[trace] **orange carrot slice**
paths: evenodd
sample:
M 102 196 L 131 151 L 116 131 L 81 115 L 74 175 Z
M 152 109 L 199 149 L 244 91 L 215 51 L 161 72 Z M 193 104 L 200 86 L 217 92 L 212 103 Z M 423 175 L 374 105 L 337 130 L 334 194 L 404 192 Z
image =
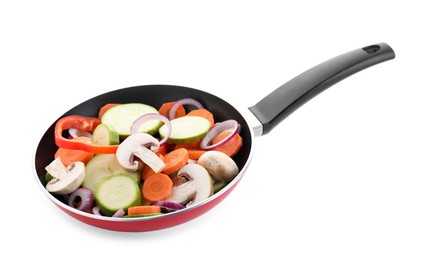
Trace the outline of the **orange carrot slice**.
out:
M 178 171 L 181 168 L 185 165 L 186 165 L 189 158 L 188 151 L 184 148 L 180 148 L 170 152 L 165 155 L 164 162 L 166 166 L 165 167 L 162 171 L 165 174 L 171 174 Z
M 145 199 L 150 202 L 161 200 L 165 200 L 169 198 L 171 194 L 173 183 L 171 179 L 166 175 L 161 173 L 157 173 L 150 176 L 144 181 L 142 190 L 142 194 Z
M 198 160 L 200 156 L 201 156 L 207 151 L 200 149 L 188 149 L 187 152 L 188 150 L 189 159 L 196 160 Z
M 177 144 L 176 144 L 174 148 L 175 149 L 183 148 L 188 149 L 200 149 L 200 141 L 202 140 L 197 140 L 189 143 Z
M 224 153 L 230 157 L 233 157 L 239 151 L 242 146 L 243 143 L 242 138 L 239 134 L 235 134 L 229 141 L 214 149 L 215 151 L 219 151 Z M 215 144 L 219 142 L 225 138 L 231 133 L 227 131 L 225 131 L 219 135 L 213 140 L 213 144 Z
M 161 213 L 161 208 L 160 206 L 150 205 L 140 205 L 142 206 L 137 206 L 129 207 L 128 210 L 128 215 L 133 215 L 146 214 L 157 213 Z
M 159 112 L 160 114 L 165 116 L 165 117 L 169 118 L 169 111 L 171 108 L 176 102 L 169 102 L 162 104 L 162 105 L 159 110 Z M 185 115 L 187 113 L 182 105 L 178 107 L 176 111 L 175 118 L 181 117 Z

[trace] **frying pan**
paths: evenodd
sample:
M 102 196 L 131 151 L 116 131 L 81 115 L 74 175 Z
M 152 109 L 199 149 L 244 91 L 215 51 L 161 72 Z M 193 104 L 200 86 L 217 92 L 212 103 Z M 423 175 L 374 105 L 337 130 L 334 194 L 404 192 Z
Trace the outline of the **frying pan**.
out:
M 54 133 L 55 121 L 44 133 L 36 149 L 34 160 L 34 171 L 37 182 L 44 194 L 60 209 L 78 220 L 90 225 L 109 230 L 132 232 L 139 232 L 163 229 L 187 222 L 207 212 L 227 197 L 241 180 L 248 167 L 253 154 L 254 144 L 254 138 L 269 133 L 276 125 L 306 102 L 329 87 L 349 76 L 362 70 L 385 61 L 395 58 L 395 54 L 392 48 L 385 43 L 379 43 L 347 52 L 324 62 L 304 72 L 276 89 L 247 110 L 240 112 L 230 104 L 219 97 L 203 91 L 187 87 L 168 85 L 149 85 L 129 87 L 105 93 L 92 98 L 76 106 L 63 114 L 60 118 L 69 115 L 79 115 L 96 117 L 100 107 L 108 103 L 122 103 L 139 102 L 149 104 L 155 107 L 160 107 L 163 103 L 190 97 L 195 99 L 214 114 L 215 118 L 218 122 L 233 118 L 240 123 L 243 145 L 239 152 L 234 158 L 239 168 L 239 174 L 223 189 L 206 200 L 186 209 L 158 216 L 134 218 L 114 218 L 95 215 L 80 211 L 68 206 L 61 196 L 52 195 L 45 189 L 42 179 L 45 173 L 45 168 L 53 159 L 57 147 L 54 142 Z

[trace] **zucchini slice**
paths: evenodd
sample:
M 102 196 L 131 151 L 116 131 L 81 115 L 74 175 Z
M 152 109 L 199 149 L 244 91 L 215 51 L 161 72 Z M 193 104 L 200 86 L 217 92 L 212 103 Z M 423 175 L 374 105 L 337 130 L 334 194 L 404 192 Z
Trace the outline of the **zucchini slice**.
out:
M 172 130 L 169 138 L 168 143 L 174 144 L 185 143 L 189 143 L 197 140 L 201 138 L 206 135 L 210 128 L 210 121 L 202 117 L 196 116 L 183 116 L 170 121 Z M 164 138 L 168 131 L 167 127 L 168 126 L 164 125 L 159 129 L 160 138 Z
M 101 122 L 110 126 L 117 131 L 121 138 L 125 138 L 131 134 L 130 129 L 134 121 L 138 118 L 145 114 L 152 113 L 159 113 L 158 110 L 151 106 L 141 103 L 129 103 L 118 105 L 107 110 L 101 119 Z M 158 120 L 152 120 L 144 123 L 140 126 L 138 132 L 142 132 L 147 133 L 152 135 L 157 133 L 161 125 L 162 125 L 162 121 Z
M 89 160 L 85 167 L 85 177 L 82 186 L 91 190 L 95 193 L 97 186 L 106 178 L 113 175 L 118 174 L 125 174 L 129 175 L 138 183 L 140 183 L 141 175 L 139 171 L 133 172 L 134 171 L 129 171 L 122 167 L 118 162 L 115 154 L 98 154 Z
M 96 190 L 95 195 L 95 199 L 97 204 L 102 212 L 108 216 L 112 216 L 116 212 L 121 209 L 127 210 L 128 208 L 133 206 L 140 205 L 141 201 L 141 193 L 140 189 L 138 185 L 133 178 L 128 175 L 122 174 L 118 174 L 109 177 L 103 180 L 99 185 Z

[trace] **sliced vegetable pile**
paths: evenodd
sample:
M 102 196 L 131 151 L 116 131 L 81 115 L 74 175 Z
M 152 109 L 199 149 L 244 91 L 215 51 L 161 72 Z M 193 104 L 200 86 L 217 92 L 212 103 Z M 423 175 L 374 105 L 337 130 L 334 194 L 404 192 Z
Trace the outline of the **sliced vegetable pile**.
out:
M 138 103 L 115 104 L 109 103 L 100 108 L 98 117 L 86 117 L 78 115 L 67 116 L 58 120 L 55 127 L 55 142 L 58 147 L 53 160 L 46 168 L 46 188 L 51 194 L 64 195 L 68 205 L 82 211 L 98 215 L 116 217 L 135 217 L 159 215 L 186 208 L 205 200 L 224 187 L 238 174 L 239 170 L 233 159 L 242 146 L 242 139 L 239 133 L 240 127 L 237 121 L 232 119 L 216 123 L 212 113 L 196 100 L 189 98 L 165 103 L 158 109 L 146 104 Z M 194 109 L 187 112 L 184 106 Z

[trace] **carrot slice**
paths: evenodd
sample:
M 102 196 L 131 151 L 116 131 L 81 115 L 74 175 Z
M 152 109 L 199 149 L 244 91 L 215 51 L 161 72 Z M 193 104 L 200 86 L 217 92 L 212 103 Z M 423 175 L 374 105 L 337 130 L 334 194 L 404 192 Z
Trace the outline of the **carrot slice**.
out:
M 187 152 L 188 150 L 189 159 L 196 160 L 198 160 L 200 156 L 201 156 L 207 151 L 200 149 L 188 149 Z
M 200 141 L 202 140 L 197 140 L 195 141 L 194 141 L 190 143 L 176 144 L 174 148 L 175 149 L 183 148 L 188 149 L 200 149 Z
M 99 109 L 98 118 L 100 118 L 101 119 L 105 112 L 109 109 L 120 104 L 115 103 L 109 103 L 103 106 Z
M 156 174 L 152 169 L 150 166 L 146 165 L 145 166 L 141 173 L 141 178 L 142 180 L 146 180 L 149 177 L 154 174 Z M 157 154 L 159 158 L 163 161 L 164 161 L 164 157 L 163 155 L 158 153 L 159 154 Z
M 183 148 L 179 148 L 170 152 L 165 155 L 164 162 L 166 166 L 165 167 L 162 171 L 165 174 L 171 174 L 178 171 L 181 168 L 185 165 L 186 165 L 189 158 L 188 152 L 187 149 Z
M 176 102 L 169 102 L 162 104 L 162 105 L 159 110 L 159 112 L 160 114 L 165 116 L 165 117 L 169 118 L 169 112 L 171 108 Z M 178 107 L 176 111 L 175 118 L 181 117 L 185 115 L 187 113 L 182 105 Z
M 87 152 L 82 150 L 77 150 L 62 148 L 60 146 L 54 155 L 55 159 L 59 157 L 60 157 L 61 162 L 66 166 L 67 166 L 74 162 L 80 161 L 84 163 L 85 165 L 94 155 L 94 153 Z M 77 137 L 73 139 L 80 140 L 78 139 L 85 140 L 90 140 L 90 138 L 86 137 Z
M 169 198 L 171 194 L 173 183 L 169 176 L 166 175 L 161 173 L 157 173 L 152 175 L 145 180 L 143 184 L 142 193 L 143 197 L 148 201 L 151 202 L 159 200 L 165 200 Z
M 210 122 L 210 127 L 211 129 L 214 125 L 214 117 L 212 113 L 206 109 L 204 108 L 200 108 L 202 109 L 198 109 L 190 111 L 187 115 L 190 116 L 199 116 L 208 119 Z
M 169 146 L 170 145 L 166 142 L 160 146 L 157 152 L 157 154 L 161 154 L 164 155 L 168 152 Z
M 230 157 L 233 157 L 239 151 L 242 146 L 243 143 L 242 138 L 239 134 L 235 134 L 229 141 L 214 149 L 215 151 L 219 151 L 224 153 Z M 213 145 L 219 142 L 225 138 L 231 133 L 227 131 L 226 131 L 217 136 L 213 141 Z
M 129 207 L 128 210 L 128 215 L 133 215 L 146 214 L 157 213 L 161 213 L 161 208 L 160 206 L 150 205 L 140 205 L 142 206 L 137 206 Z

